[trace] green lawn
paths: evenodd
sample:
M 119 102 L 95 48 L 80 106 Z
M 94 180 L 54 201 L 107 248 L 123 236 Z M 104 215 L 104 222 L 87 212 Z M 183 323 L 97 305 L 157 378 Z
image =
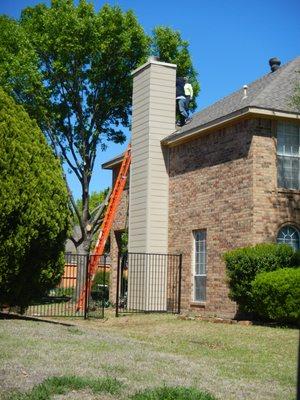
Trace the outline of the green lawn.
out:
M 295 399 L 298 333 L 295 329 L 219 324 L 193 320 L 183 320 L 171 315 L 134 315 L 117 318 L 111 317 L 105 320 L 63 320 L 76 325 L 71 327 L 31 321 L 11 320 L 0 320 L 0 399 L 5 398 L 14 391 L 28 392 L 26 399 L 30 400 L 37 385 L 55 377 L 77 377 L 85 382 L 86 379 L 114 379 L 121 385 L 118 394 L 93 392 L 87 382 L 86 388 L 68 387 L 58 399 L 128 399 L 140 391 L 150 388 L 169 386 L 183 386 L 210 393 L 218 399 L 259 399 Z M 146 399 L 158 399 L 149 395 Z

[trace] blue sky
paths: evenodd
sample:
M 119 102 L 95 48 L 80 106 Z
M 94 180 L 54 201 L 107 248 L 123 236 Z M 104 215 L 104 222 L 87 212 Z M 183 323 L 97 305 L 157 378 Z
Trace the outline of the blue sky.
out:
M 269 72 L 268 60 L 272 57 L 278 57 L 284 63 L 300 55 L 300 1 L 288 0 L 254 0 L 250 2 L 241 0 L 212 0 L 208 1 L 198 0 L 181 1 L 177 0 L 111 0 L 106 2 L 111 4 L 118 5 L 124 10 L 132 9 L 147 33 L 151 33 L 153 28 L 158 25 L 166 25 L 180 31 L 183 38 L 190 42 L 190 50 L 194 65 L 199 74 L 199 79 L 201 86 L 201 91 L 197 101 L 199 110 L 204 108 L 248 83 Z M 91 186 L 91 190 L 99 190 L 110 185 L 111 177 L 110 172 L 101 170 L 102 163 L 120 153 L 125 149 L 126 145 L 122 146 L 112 144 L 107 151 L 99 154 Z M 18 19 L 22 9 L 43 2 L 49 5 L 50 1 L 26 0 L 0 0 L 0 14 L 6 14 Z M 79 187 L 71 176 L 70 183 L 76 198 L 80 195 Z M 99 0 L 91 0 L 97 11 L 105 3 Z

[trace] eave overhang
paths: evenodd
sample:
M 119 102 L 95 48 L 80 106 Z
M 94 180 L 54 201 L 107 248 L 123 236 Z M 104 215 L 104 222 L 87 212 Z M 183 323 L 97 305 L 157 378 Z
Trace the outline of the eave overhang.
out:
M 122 163 L 124 155 L 124 153 L 122 153 L 122 154 L 106 162 L 101 165 L 102 169 L 105 169 L 110 170 L 114 168 L 118 165 Z
M 191 129 L 184 132 L 174 133 L 173 135 L 169 136 L 161 141 L 161 145 L 168 147 L 173 147 L 178 145 L 195 139 L 200 136 L 213 130 L 220 129 L 224 127 L 240 120 L 252 118 L 256 117 L 265 118 L 275 119 L 280 118 L 291 120 L 295 120 L 300 122 L 300 114 L 298 113 L 288 112 L 279 110 L 275 110 L 249 106 L 222 117 L 214 120 L 207 123 Z

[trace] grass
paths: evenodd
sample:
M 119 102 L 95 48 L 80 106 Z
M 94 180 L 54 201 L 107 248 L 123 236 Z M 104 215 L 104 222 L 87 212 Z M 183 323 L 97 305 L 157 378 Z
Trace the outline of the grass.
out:
M 90 389 L 94 393 L 103 393 L 118 394 L 122 385 L 122 384 L 115 379 L 109 378 L 99 378 L 95 379 L 89 378 L 84 378 L 73 376 L 64 376 L 60 377 L 54 377 L 46 379 L 45 381 L 35 387 L 27 393 L 13 393 L 6 398 L 9 400 L 50 400 L 55 395 L 62 395 L 72 391 L 79 391 L 85 389 Z
M 192 388 L 176 387 L 172 388 L 168 387 L 164 387 L 160 388 L 152 389 L 140 392 L 129 398 L 132 400 L 216 400 L 216 398 L 207 393 L 200 392 L 198 389 Z
M 151 394 L 151 390 L 157 387 L 168 388 L 193 388 L 203 394 L 207 392 L 219 400 L 245 399 L 250 400 L 278 399 L 295 400 L 298 338 L 298 331 L 293 329 L 219 324 L 194 320 L 183 320 L 171 315 L 155 315 L 147 314 L 87 321 L 76 319 L 67 319 L 76 326 L 70 327 L 30 321 L 12 320 L 0 320 L 0 341 L 5 344 L 0 351 L 0 398 L 15 391 L 29 392 L 37 385 L 52 377 L 75 376 L 81 379 L 90 379 L 107 378 L 114 379 L 123 384 L 119 394 L 106 393 L 104 399 L 126 399 L 146 391 L 141 399 L 159 399 L 156 391 Z M 99 395 L 93 393 L 90 387 L 85 388 L 90 391 L 88 397 L 81 396 L 80 399 L 97 399 Z
M 72 391 L 72 393 L 88 389 L 94 394 L 100 393 L 119 394 L 122 383 L 114 379 L 108 377 L 95 379 L 87 378 L 83 378 L 72 376 L 66 376 L 62 377 L 55 377 L 49 378 L 40 384 L 36 386 L 30 391 L 26 393 L 13 393 L 7 396 L 7 400 L 50 400 L 55 395 L 63 395 Z M 163 387 L 142 391 L 130 397 L 131 400 L 216 400 L 216 398 L 195 388 L 175 387 Z

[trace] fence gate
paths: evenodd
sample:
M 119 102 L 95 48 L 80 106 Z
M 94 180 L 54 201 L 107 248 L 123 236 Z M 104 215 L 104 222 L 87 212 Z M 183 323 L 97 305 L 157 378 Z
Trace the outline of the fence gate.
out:
M 108 256 L 103 254 L 100 258 L 98 269 L 94 277 L 88 275 L 88 266 L 92 259 L 96 255 L 65 254 L 65 262 L 64 273 L 60 282 L 56 287 L 50 290 L 42 296 L 37 297 L 26 310 L 26 315 L 32 316 L 63 317 L 91 317 L 102 318 L 104 315 L 104 308 L 108 305 L 109 291 L 109 272 L 110 268 Z M 85 299 L 82 306 L 78 308 L 78 299 L 83 291 L 85 294 Z
M 118 256 L 118 266 L 116 298 L 116 317 L 119 313 L 144 312 L 163 312 L 180 313 L 181 283 L 182 255 L 142 253 L 129 253 Z

